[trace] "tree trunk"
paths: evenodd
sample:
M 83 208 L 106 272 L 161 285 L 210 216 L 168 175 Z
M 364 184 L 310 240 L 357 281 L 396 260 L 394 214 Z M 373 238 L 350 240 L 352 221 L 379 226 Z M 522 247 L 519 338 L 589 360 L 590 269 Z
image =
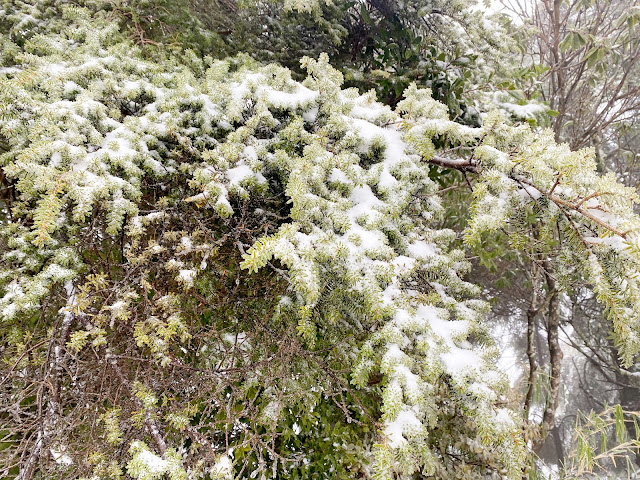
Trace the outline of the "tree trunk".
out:
M 71 311 L 65 311 L 63 316 L 58 335 L 53 337 L 51 341 L 50 356 L 47 369 L 42 380 L 48 387 L 49 392 L 44 394 L 41 402 L 46 403 L 46 408 L 40 422 L 40 426 L 35 443 L 31 448 L 26 459 L 23 458 L 16 480 L 31 480 L 42 456 L 51 442 L 53 436 L 56 432 L 61 411 L 61 404 L 60 393 L 62 389 L 63 378 L 63 364 L 67 356 L 65 345 L 69 340 L 75 317 Z M 67 310 L 76 304 L 75 288 L 71 283 L 67 283 Z
M 547 328 L 547 338 L 550 357 L 550 366 L 549 393 L 542 419 L 540 437 L 536 439 L 533 444 L 533 450 L 538 453 L 549 434 L 555 427 L 555 416 L 559 400 L 561 373 L 561 367 L 563 355 L 560 345 L 559 340 L 560 306 L 560 293 L 557 289 L 555 280 L 548 271 L 550 271 L 547 267 L 545 274 L 548 289 L 550 297 L 548 309 Z

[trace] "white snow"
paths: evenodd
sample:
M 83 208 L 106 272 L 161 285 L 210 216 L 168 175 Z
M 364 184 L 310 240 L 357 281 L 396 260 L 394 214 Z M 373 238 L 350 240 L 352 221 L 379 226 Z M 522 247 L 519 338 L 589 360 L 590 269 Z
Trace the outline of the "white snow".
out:
M 409 393 L 418 396 L 420 393 L 420 380 L 418 376 L 412 372 L 409 368 L 404 365 L 398 364 L 400 365 L 396 365 L 394 374 L 404 379 L 405 385 Z
M 494 93 L 493 97 L 493 101 L 497 106 L 518 119 L 522 119 L 526 120 L 531 119 L 535 119 L 537 115 L 543 114 L 547 108 L 543 105 L 532 103 L 521 105 L 507 101 L 512 98 L 500 91 Z
M 48 71 L 51 75 L 57 76 L 61 76 L 64 71 L 68 68 L 64 65 L 55 63 L 51 63 L 45 67 L 44 70 Z
M 402 295 L 402 293 L 396 284 L 392 284 L 385 289 L 382 294 L 382 298 L 385 305 L 395 305 L 396 299 Z M 397 318 L 401 311 L 407 313 L 403 310 L 399 310 L 396 314 Z
M 65 81 L 63 85 L 63 90 L 65 94 L 69 94 L 76 91 L 81 91 L 82 89 L 78 84 L 72 81 Z
M 514 421 L 512 415 L 512 414 L 508 409 L 504 408 L 499 408 L 496 413 L 496 421 L 500 423 L 506 424 L 511 426 L 514 425 Z
M 469 372 L 482 365 L 482 361 L 478 354 L 471 350 L 457 347 L 450 347 L 449 352 L 441 354 L 440 357 L 445 367 L 447 372 L 453 375 L 456 375 Z
M 21 69 L 16 67 L 0 67 L 0 74 L 8 74 L 17 73 L 21 71 Z
M 395 258 L 392 262 L 398 275 L 403 275 L 411 271 L 415 265 L 416 261 L 415 259 L 410 257 L 401 255 Z
M 302 113 L 303 120 L 304 120 L 309 123 L 313 123 L 316 121 L 319 110 L 318 107 L 314 107 Z
M 391 191 L 398 186 L 399 182 L 388 170 L 386 164 L 380 175 L 378 183 L 378 186 Z
M 397 344 L 391 344 L 387 346 L 387 350 L 383 358 L 382 362 L 391 364 L 403 361 L 401 360 L 407 356 L 402 351 Z
M 248 335 L 244 332 L 239 332 L 237 333 L 226 333 L 222 336 L 224 340 L 231 344 L 237 345 L 243 344 L 246 340 Z
M 126 313 L 127 307 L 127 303 L 121 300 L 116 302 L 109 307 L 112 317 L 116 318 L 120 318 Z
M 62 160 L 62 156 L 60 152 L 54 152 L 51 156 L 49 165 L 53 167 L 55 167 L 59 166 Z
M 418 431 L 422 429 L 422 424 L 415 414 L 412 410 L 405 409 L 405 410 L 400 411 L 395 420 L 386 423 L 384 431 L 389 440 L 388 443 L 391 448 L 397 448 L 406 442 L 404 435 L 413 431 Z
M 152 212 L 144 216 L 144 218 L 147 222 L 151 222 L 159 220 L 165 217 L 166 213 L 162 211 L 158 211 L 156 212 Z
M 337 168 L 333 168 L 328 178 L 328 182 L 333 182 L 350 183 L 349 179 L 343 171 Z
M 222 476 L 230 476 L 232 472 L 232 463 L 228 455 L 222 455 L 217 461 L 215 465 L 212 467 L 211 472 L 214 478 Z
M 188 287 L 193 286 L 194 281 L 196 276 L 196 271 L 188 269 L 180 269 L 177 279 L 178 281 Z
M 422 259 L 434 256 L 437 253 L 432 245 L 422 240 L 418 240 L 409 245 L 407 249 L 410 254 L 415 258 Z
M 154 254 L 158 254 L 164 252 L 166 249 L 163 247 L 159 245 L 153 245 L 149 250 Z
M 71 465 L 73 462 L 70 456 L 56 449 L 51 448 L 50 452 L 55 462 L 61 465 Z
M 367 210 L 371 210 L 377 207 L 384 206 L 384 203 L 375 196 L 371 189 L 368 185 L 365 185 L 354 188 L 350 197 L 354 205 L 359 206 L 358 211 Z
M 318 96 L 318 92 L 309 89 L 303 86 L 298 84 L 296 92 L 290 93 L 269 89 L 265 89 L 269 103 L 273 106 L 279 108 L 293 108 L 307 104 L 315 100 Z
M 531 186 L 527 185 L 523 185 L 521 189 L 518 190 L 518 193 L 524 201 L 536 200 L 540 198 L 541 192 L 537 189 Z
M 229 179 L 229 185 L 234 186 L 238 185 L 243 181 L 253 176 L 254 174 L 250 167 L 247 165 L 241 164 L 234 168 L 227 170 L 227 176 Z
M 191 238 L 184 236 L 186 237 L 182 237 L 180 242 L 182 249 L 182 253 L 188 253 L 192 251 L 193 249 L 193 242 Z
M 146 449 L 142 449 L 137 455 L 136 458 L 144 464 L 147 471 L 148 471 L 152 478 L 156 478 L 161 476 L 167 471 L 168 467 L 168 462 L 159 456 L 154 454 L 150 451 Z

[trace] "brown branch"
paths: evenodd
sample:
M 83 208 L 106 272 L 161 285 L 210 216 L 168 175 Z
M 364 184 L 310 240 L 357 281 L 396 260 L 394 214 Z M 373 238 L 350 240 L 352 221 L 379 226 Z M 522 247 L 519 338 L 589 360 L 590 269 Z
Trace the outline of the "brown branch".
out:
M 600 226 L 625 239 L 629 232 L 623 232 L 608 224 L 582 207 L 582 203 L 576 204 L 570 202 L 543 190 L 528 179 L 520 176 L 517 176 L 513 178 L 518 181 L 534 188 L 558 206 L 565 207 L 576 212 L 593 221 Z
M 461 160 L 463 159 L 451 159 L 439 156 L 435 156 L 427 161 L 428 163 L 436 165 L 445 168 L 459 170 L 464 172 L 468 171 L 470 172 L 477 173 L 479 168 L 473 163 L 471 159 Z
M 59 417 L 62 412 L 60 397 L 62 382 L 63 362 L 65 361 L 67 352 L 65 346 L 70 337 L 72 326 L 76 317 L 71 311 L 65 311 L 59 330 L 59 335 L 51 337 L 47 366 L 42 383 L 48 386 L 49 391 L 46 397 L 46 408 L 44 415 L 40 417 L 40 426 L 33 446 L 26 459 L 21 459 L 19 472 L 15 480 L 31 480 L 35 473 L 39 462 L 57 430 Z M 67 308 L 75 305 L 75 286 L 68 291 Z

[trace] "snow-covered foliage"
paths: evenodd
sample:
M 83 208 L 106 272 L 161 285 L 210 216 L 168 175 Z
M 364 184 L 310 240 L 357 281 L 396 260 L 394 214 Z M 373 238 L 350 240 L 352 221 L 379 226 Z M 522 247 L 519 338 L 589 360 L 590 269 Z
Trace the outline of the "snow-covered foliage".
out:
M 506 409 L 506 378 L 496 369 L 496 350 L 480 323 L 489 306 L 478 299 L 479 289 L 463 279 L 470 267 L 451 230 L 434 228 L 434 221 L 446 213 L 429 172 L 434 164 L 476 173 L 475 201 L 465 240 L 472 245 L 498 228 L 510 229 L 515 247 L 529 207 L 575 233 L 575 245 L 565 246 L 566 268 L 582 267 L 611 312 L 616 336 L 627 359 L 638 351 L 637 219 L 632 212 L 633 194 L 610 178 L 596 175 L 592 151 L 573 152 L 526 127 L 510 127 L 498 113 L 489 114 L 481 128 L 469 128 L 447 119 L 447 107 L 431 99 L 430 91 L 411 86 L 395 111 L 374 101 L 374 94 L 342 89 L 343 75 L 330 66 L 327 55 L 301 60 L 309 78 L 298 84 L 282 66 L 260 66 L 243 56 L 223 61 L 188 59 L 160 64 L 147 60 L 108 23 L 70 6 L 60 30 L 34 36 L 21 47 L 2 37 L 10 52 L 0 77 L 0 132 L 8 144 L 0 163 L 13 192 L 2 213 L 2 266 L 0 272 L 0 313 L 6 365 L 50 366 L 53 393 L 44 395 L 48 425 L 65 425 L 60 438 L 47 429 L 40 438 L 70 455 L 72 474 L 116 478 L 126 470 L 132 478 L 285 477 L 295 471 L 322 478 L 352 478 L 358 473 L 376 478 L 410 478 L 417 472 L 438 478 L 521 478 L 525 454 L 518 414 Z M 100 418 L 100 435 L 77 421 L 85 404 L 72 398 L 58 410 L 61 392 L 109 389 L 76 371 L 89 360 L 110 372 L 118 386 L 89 410 Z M 60 342 L 53 355 L 25 355 L 25 344 L 52 335 Z M 325 414 L 335 403 L 349 420 L 343 442 Z M 332 461 L 316 458 L 326 437 L 337 449 Z M 93 452 L 71 451 L 64 439 L 86 439 Z M 277 338 L 292 321 L 298 336 Z M 10 445 L 1 455 L 16 453 Z

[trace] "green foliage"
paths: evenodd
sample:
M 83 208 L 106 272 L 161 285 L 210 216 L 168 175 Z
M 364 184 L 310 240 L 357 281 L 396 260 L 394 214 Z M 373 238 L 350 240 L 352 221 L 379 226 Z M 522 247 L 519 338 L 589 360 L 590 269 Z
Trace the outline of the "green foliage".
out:
M 545 132 L 536 135 L 528 126 L 513 127 L 499 112 L 488 113 L 480 127 L 470 127 L 448 119 L 453 106 L 433 100 L 433 91 L 399 79 L 395 110 L 352 88 L 342 88 L 345 76 L 322 54 L 301 58 L 308 78 L 299 84 L 290 70 L 241 55 L 223 60 L 137 48 L 128 36 L 148 14 L 124 4 L 93 10 L 37 3 L 7 2 L 10 41 L 0 79 L 0 105 L 14 105 L 1 111 L 0 132 L 5 141 L 0 166 L 13 195 L 3 198 L 0 315 L 3 377 L 20 396 L 2 395 L 2 409 L 20 405 L 0 456 L 8 465 L 25 454 L 43 477 L 91 477 L 183 480 L 187 478 L 411 478 L 422 475 L 445 479 L 521 478 L 527 455 L 517 414 L 505 408 L 506 379 L 495 367 L 497 352 L 481 323 L 489 305 L 478 299 L 481 289 L 463 279 L 471 267 L 452 230 L 441 227 L 446 210 L 437 192 L 446 181 L 434 164 L 475 175 L 473 199 L 463 240 L 471 247 L 481 247 L 485 238 L 507 230 L 513 247 L 526 248 L 531 225 L 538 223 L 548 252 L 558 248 L 554 227 L 569 232 L 558 263 L 564 270 L 579 269 L 608 308 L 625 361 L 638 352 L 637 217 L 633 215 L 634 194 L 609 176 L 597 176 L 592 150 L 572 152 Z M 426 55 L 415 32 L 401 36 L 407 17 L 370 17 L 361 4 L 359 12 L 369 27 L 397 24 L 372 58 L 383 68 L 401 58 L 413 65 Z M 284 25 L 305 12 L 315 28 L 344 10 L 331 3 L 248 4 L 247 8 L 290 10 Z M 67 452 L 73 461 L 64 467 L 42 454 L 44 447 Z M 442 87 L 456 97 L 465 83 Z M 38 27 L 22 35 L 21 21 L 32 22 Z M 267 34 L 267 49 L 284 54 Z M 436 63 L 445 61 L 437 51 L 428 51 Z M 107 19 L 120 16 L 123 30 Z M 467 14 L 465 1 L 453 13 Z
M 2 311 L 4 325 L 20 326 L 22 333 L 4 352 L 8 365 L 21 360 L 25 341 L 32 349 L 55 325 L 60 305 L 73 328 L 62 345 L 70 345 L 60 361 L 81 364 L 89 376 L 97 354 L 128 394 L 107 393 L 97 374 L 85 379 L 81 395 L 107 396 L 91 415 L 105 428 L 99 437 L 71 422 L 54 440 L 75 439 L 65 450 L 90 445 L 92 467 L 74 452 L 74 471 L 118 476 L 125 469 L 132 478 L 183 477 L 187 467 L 200 476 L 232 474 L 218 463 L 227 454 L 234 473 L 253 472 L 273 478 L 286 475 L 352 478 L 361 471 L 384 475 L 387 467 L 377 466 L 373 449 L 401 459 L 391 469 L 398 475 L 435 471 L 443 478 L 471 478 L 503 464 L 516 476 L 522 455 L 513 421 L 493 421 L 504 384 L 492 363 L 495 353 L 490 344 L 473 345 L 468 341 L 486 307 L 472 297 L 478 290 L 460 278 L 469 268 L 461 251 L 448 248 L 454 233 L 430 228 L 429 222 L 443 213 L 429 169 L 404 141 L 402 131 L 385 125 L 401 120 L 397 113 L 352 89 L 341 90 L 343 75 L 329 65 L 327 55 L 302 60 L 310 75 L 303 85 L 293 82 L 287 70 L 274 66 L 259 67 L 246 58 L 160 64 L 147 60 L 113 28 L 97 29 L 86 11 L 74 10 L 58 29 L 38 42 L 26 42 L 16 71 L 3 74 L 3 102 L 20 99 L 19 108 L 8 112 L 0 126 L 10 148 L 2 157 L 3 170 L 18 192 L 5 231 Z M 447 108 L 413 87 L 403 105 L 412 121 L 428 116 L 444 118 Z M 83 405 L 65 397 L 70 413 L 88 415 Z M 147 372 L 133 368 L 135 358 L 146 358 Z M 25 361 L 29 369 L 43 362 L 34 354 Z M 206 371 L 214 377 L 208 389 L 200 388 Z M 490 380 L 485 388 L 475 388 L 477 374 Z M 459 422 L 456 410 L 476 420 Z M 327 445 L 342 445 L 327 457 Z M 24 322 L 35 315 L 38 328 Z M 56 472 L 56 465 L 41 465 L 48 472 Z M 24 82 L 24 71 L 36 73 Z
M 187 48 L 185 61 L 195 53 L 221 59 L 239 53 L 248 54 L 262 63 L 276 62 L 291 69 L 296 79 L 305 78 L 298 62 L 304 56 L 316 58 L 322 53 L 330 54 L 333 64 L 346 74 L 346 86 L 355 86 L 362 90 L 375 90 L 379 100 L 394 106 L 401 100 L 403 91 L 413 82 L 432 89 L 434 97 L 447 105 L 451 114 L 473 124 L 479 123 L 477 103 L 487 101 L 469 90 L 493 89 L 485 80 L 499 72 L 504 74 L 507 55 L 513 52 L 514 46 L 497 19 L 489 19 L 474 10 L 475 1 L 419 1 L 406 4 L 392 1 L 315 1 L 307 2 L 203 0 L 176 3 L 162 0 L 131 2 L 108 2 L 102 7 L 110 12 L 111 17 L 119 20 L 138 44 L 151 46 L 150 52 L 180 54 L 182 48 Z
M 638 424 L 638 412 L 625 412 L 620 405 L 606 406 L 601 413 L 591 412 L 587 414 L 583 414 L 577 419 L 572 444 L 572 449 L 562 472 L 562 478 L 571 479 L 583 478 L 587 475 L 603 472 L 622 471 L 629 475 L 633 475 L 637 470 L 634 459 L 640 449 L 640 428 Z
M 156 480 L 166 478 L 165 475 L 171 480 L 184 480 L 188 479 L 186 471 L 181 466 L 181 458 L 179 454 L 171 450 L 167 451 L 162 458 L 152 453 L 144 442 L 138 441 L 132 443 L 130 450 L 130 454 L 132 458 L 127 465 L 127 473 L 133 478 L 140 480 Z

